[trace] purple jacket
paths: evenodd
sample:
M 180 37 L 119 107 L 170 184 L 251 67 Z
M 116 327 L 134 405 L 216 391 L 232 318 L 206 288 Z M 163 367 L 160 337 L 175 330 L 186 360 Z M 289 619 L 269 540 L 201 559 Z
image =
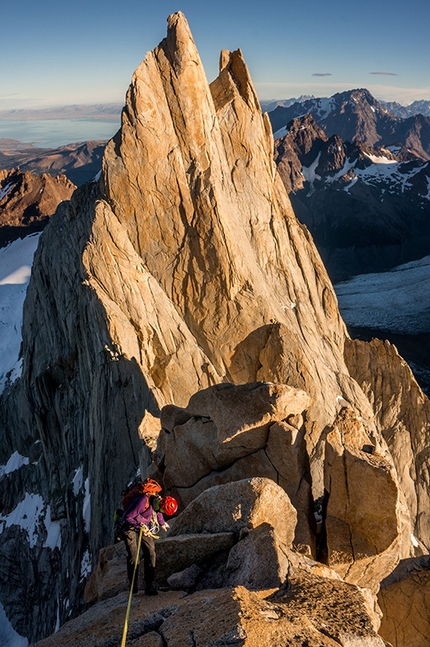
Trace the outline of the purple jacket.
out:
M 136 497 L 124 513 L 123 518 L 130 526 L 139 529 L 142 524 L 149 526 L 153 518 L 154 512 L 155 512 L 153 508 L 149 503 L 149 498 L 145 495 Z M 162 513 L 157 511 L 156 516 L 158 522 L 161 528 L 166 522 Z

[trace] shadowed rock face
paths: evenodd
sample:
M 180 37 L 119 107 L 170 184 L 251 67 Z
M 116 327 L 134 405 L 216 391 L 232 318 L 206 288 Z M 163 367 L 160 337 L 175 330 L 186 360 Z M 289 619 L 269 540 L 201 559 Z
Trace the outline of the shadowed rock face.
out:
M 42 235 L 24 309 L 22 378 L 7 388 L 0 402 L 1 436 L 0 461 L 4 466 L 16 450 L 29 462 L 11 472 L 1 472 L 0 493 L 7 525 L 7 548 L 0 561 L 0 596 L 15 627 L 32 641 L 49 633 L 79 607 L 88 571 L 98 549 L 112 541 L 112 516 L 124 484 L 139 467 L 149 465 L 149 450 L 141 438 L 147 438 L 149 422 L 168 403 L 184 408 L 193 394 L 223 381 L 239 384 L 260 380 L 297 388 L 309 404 L 303 424 L 290 429 L 283 419 L 274 418 L 275 428 L 269 453 L 274 463 L 282 453 L 276 450 L 279 439 L 300 427 L 307 446 L 315 493 L 322 494 L 325 435 L 346 401 L 362 419 L 366 433 L 386 451 L 370 403 L 344 363 L 345 328 L 339 314 L 334 292 L 307 230 L 298 224 L 272 158 L 273 141 L 268 120 L 263 117 L 241 52 L 222 52 L 219 77 L 209 87 L 184 15 L 171 15 L 167 38 L 147 57 L 134 74 L 123 112 L 121 129 L 105 150 L 102 181 L 78 188 L 70 202 L 59 209 Z M 42 503 L 32 531 L 18 529 L 11 516 L 28 493 L 40 496 Z M 20 553 L 20 570 L 28 574 L 25 582 L 13 578 L 16 553 Z M 254 536 L 255 552 L 262 545 Z

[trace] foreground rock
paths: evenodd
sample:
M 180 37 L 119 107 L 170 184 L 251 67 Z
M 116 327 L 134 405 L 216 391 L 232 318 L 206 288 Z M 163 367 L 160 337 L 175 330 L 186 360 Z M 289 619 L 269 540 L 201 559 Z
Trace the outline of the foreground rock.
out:
M 427 555 L 420 558 L 406 560 L 402 561 L 392 574 L 383 581 L 378 597 L 378 601 L 383 614 L 380 630 L 381 636 L 394 647 L 424 647 L 429 644 L 430 628 L 430 559 Z
M 327 438 L 325 472 L 327 499 L 324 530 L 326 535 L 328 564 L 348 581 L 378 591 L 380 582 L 395 568 L 405 548 L 404 534 L 408 545 L 411 531 L 406 506 L 402 509 L 400 492 L 394 465 L 372 444 L 361 423 L 350 410 L 345 409 L 340 414 Z
M 418 385 L 408 365 L 399 355 L 396 348 L 388 342 L 375 339 L 368 343 L 357 340 L 347 340 L 345 347 L 345 357 L 351 373 L 360 385 L 373 405 L 377 423 L 388 446 L 396 471 L 398 480 L 412 520 L 412 542 L 418 550 L 418 555 L 430 552 L 430 511 L 428 501 L 428 483 L 430 479 L 430 459 L 427 449 L 430 443 L 430 402 Z
M 179 645 L 188 644 L 184 631 L 194 630 L 194 644 L 206 644 L 211 633 L 214 645 L 223 645 L 227 635 L 236 638 L 235 644 L 252 645 L 260 637 L 260 644 L 295 644 L 292 640 L 320 640 L 317 644 L 332 645 L 331 639 L 343 645 L 358 644 L 383 645 L 376 633 L 380 622 L 379 610 L 370 591 L 346 584 L 334 570 L 290 550 L 294 534 L 295 514 L 287 496 L 278 486 L 266 479 L 254 478 L 209 489 L 192 502 L 174 521 L 168 537 L 157 541 L 157 581 L 164 591 L 167 585 L 175 589 L 182 587 L 189 592 L 202 591 L 203 598 L 195 594 L 174 609 L 169 608 L 169 621 L 165 622 L 166 612 L 159 610 L 157 630 L 167 644 Z M 125 550 L 121 544 L 101 550 L 98 564 L 86 588 L 86 602 L 97 603 L 121 593 L 126 588 Z M 238 598 L 243 602 L 233 617 L 224 605 Z M 209 597 L 217 607 L 202 615 L 202 601 Z M 146 636 L 140 644 L 147 645 L 146 640 L 155 640 L 155 636 Z M 138 584 L 142 590 L 145 584 L 141 580 Z M 256 628 L 263 622 L 260 634 Z M 272 594 L 269 598 L 267 589 L 271 589 Z M 134 627 L 132 636 L 138 636 Z
M 243 587 L 197 592 L 184 598 L 181 592 L 162 593 L 155 599 L 139 594 L 134 597 L 131 610 L 127 645 L 138 647 L 181 647 L 188 645 L 196 647 L 232 645 L 255 647 L 266 645 L 273 647 L 295 647 L 299 644 L 332 647 L 339 644 L 345 647 L 382 647 L 385 643 L 377 634 L 367 611 L 365 601 L 357 588 L 340 581 L 330 580 L 310 575 L 305 572 L 290 577 L 288 587 L 277 591 L 249 591 Z M 109 647 L 119 644 L 122 634 L 127 598 L 124 592 L 107 601 L 98 603 L 79 618 L 69 622 L 50 638 L 36 643 L 37 647 Z
M 284 581 L 289 568 L 288 552 L 293 544 L 297 515 L 286 493 L 271 480 L 260 478 L 252 478 L 210 488 L 197 497 L 172 523 L 167 538 L 157 539 L 157 583 L 162 586 L 171 583 L 171 576 L 176 575 L 176 582 L 190 576 L 188 571 L 182 578 L 177 575 L 193 567 L 199 567 L 190 589 L 206 589 L 242 585 L 252 589 L 279 587 Z M 106 597 L 116 582 L 117 567 L 112 568 L 110 563 L 113 557 L 112 548 L 101 550 L 98 563 L 85 590 L 86 602 L 93 602 Z M 118 590 L 123 590 L 125 576 Z M 120 546 L 113 551 L 121 551 Z

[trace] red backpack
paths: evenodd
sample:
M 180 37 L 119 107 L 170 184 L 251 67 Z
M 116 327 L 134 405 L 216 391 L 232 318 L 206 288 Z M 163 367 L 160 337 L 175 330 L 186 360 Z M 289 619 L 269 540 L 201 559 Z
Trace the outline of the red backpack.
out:
M 122 497 L 121 504 L 124 511 L 127 509 L 135 497 L 146 495 L 149 497 L 158 495 L 162 488 L 154 479 L 147 478 L 142 482 L 130 485 L 122 492 Z M 149 500 L 148 505 L 149 507 Z

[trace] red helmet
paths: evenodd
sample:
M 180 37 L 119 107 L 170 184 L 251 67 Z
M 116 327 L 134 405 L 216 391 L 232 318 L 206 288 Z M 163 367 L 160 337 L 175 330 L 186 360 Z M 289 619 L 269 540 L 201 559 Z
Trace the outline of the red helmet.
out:
M 169 516 L 174 515 L 178 508 L 178 504 L 176 500 L 171 496 L 166 496 L 161 499 L 159 506 L 161 512 Z

